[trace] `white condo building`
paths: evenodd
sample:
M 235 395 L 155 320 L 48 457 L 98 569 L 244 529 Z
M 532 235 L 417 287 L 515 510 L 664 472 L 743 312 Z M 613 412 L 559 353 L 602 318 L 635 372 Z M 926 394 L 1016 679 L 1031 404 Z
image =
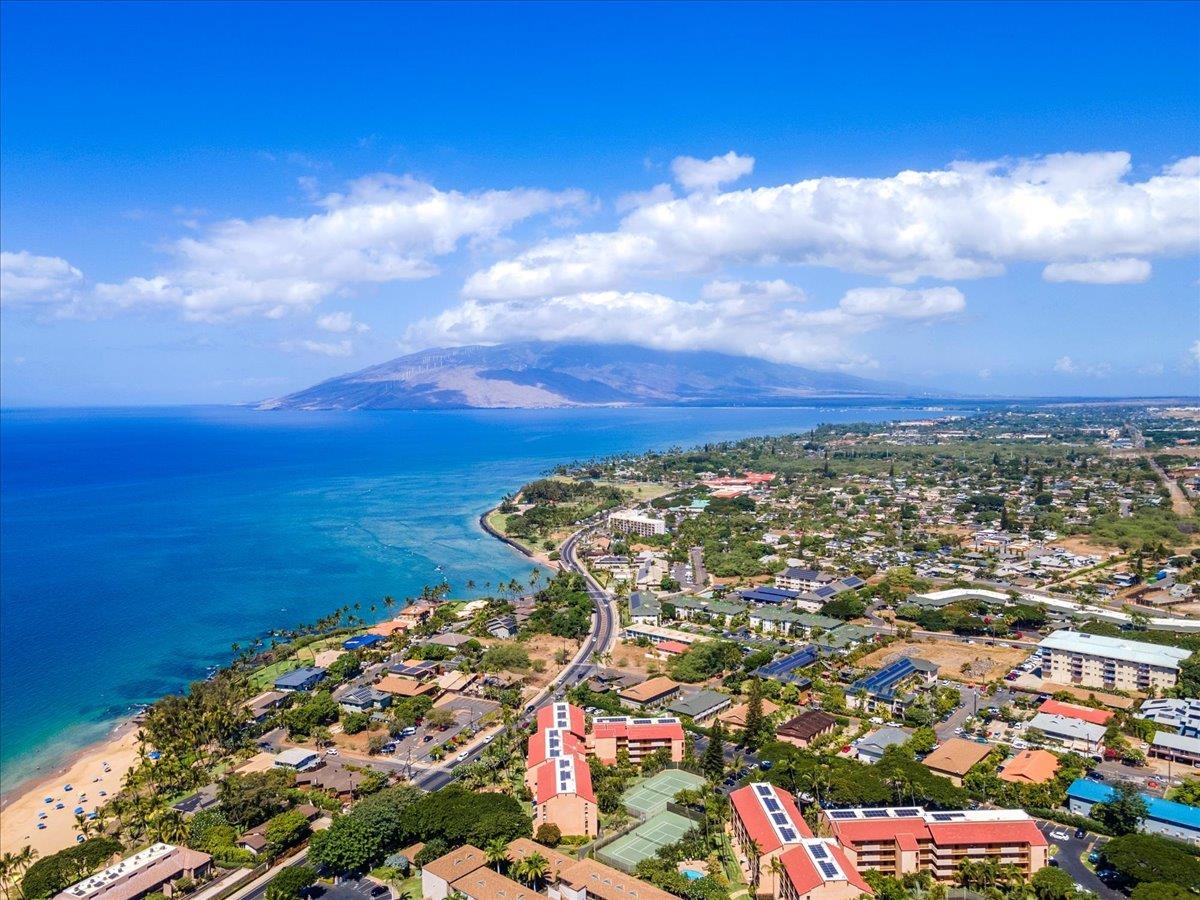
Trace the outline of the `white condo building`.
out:
M 1068 630 L 1058 630 L 1041 640 L 1042 678 L 1056 683 L 1144 692 L 1154 689 L 1172 688 L 1177 682 L 1181 662 L 1191 656 L 1190 650 Z

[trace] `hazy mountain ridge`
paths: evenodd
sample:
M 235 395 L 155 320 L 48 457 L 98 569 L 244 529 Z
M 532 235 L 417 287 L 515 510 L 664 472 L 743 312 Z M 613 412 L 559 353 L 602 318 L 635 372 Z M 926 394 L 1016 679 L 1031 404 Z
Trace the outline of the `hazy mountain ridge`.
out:
M 727 354 L 696 351 L 659 351 L 632 345 L 524 342 L 499 345 L 428 349 L 322 382 L 309 388 L 259 404 L 262 409 L 402 409 L 689 405 L 787 405 L 818 397 L 894 397 L 915 393 L 902 385 Z

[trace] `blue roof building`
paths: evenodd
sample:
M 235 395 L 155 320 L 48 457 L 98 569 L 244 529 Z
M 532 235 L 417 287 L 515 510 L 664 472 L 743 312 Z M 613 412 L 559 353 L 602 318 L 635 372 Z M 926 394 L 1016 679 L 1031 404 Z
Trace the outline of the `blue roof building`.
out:
M 761 587 L 740 592 L 741 599 L 751 602 L 777 604 L 796 599 L 800 594 L 796 591 L 772 587 Z
M 274 683 L 275 690 L 283 692 L 308 691 L 315 687 L 326 675 L 325 669 L 317 667 L 302 667 L 279 676 Z
M 860 706 L 871 712 L 880 706 L 895 712 L 900 711 L 912 701 L 913 694 L 901 695 L 899 689 L 909 681 L 918 679 L 927 684 L 937 679 L 938 667 L 935 663 L 916 657 L 901 657 L 876 672 L 853 683 L 847 689 L 846 702 L 853 708 Z
M 373 646 L 383 641 L 384 637 L 377 634 L 365 634 L 352 637 L 342 643 L 345 650 L 352 651 Z
M 791 682 L 803 687 L 807 683 L 811 683 L 810 679 L 796 674 L 797 670 L 805 668 L 818 660 L 819 654 L 816 648 L 812 646 L 807 646 L 802 649 L 760 667 L 754 673 L 761 677 L 773 679 L 785 683 Z
M 1141 828 L 1143 832 L 1157 834 L 1194 843 L 1200 843 L 1200 808 L 1141 794 L 1148 807 L 1148 815 Z M 1113 787 L 1087 779 L 1077 779 L 1067 789 L 1068 809 L 1078 815 L 1090 815 L 1093 805 L 1108 801 L 1114 793 Z

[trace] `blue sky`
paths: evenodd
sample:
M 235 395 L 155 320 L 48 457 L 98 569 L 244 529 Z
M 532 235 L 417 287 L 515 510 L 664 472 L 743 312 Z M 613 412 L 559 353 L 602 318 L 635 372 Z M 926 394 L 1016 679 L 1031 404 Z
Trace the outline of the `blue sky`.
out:
M 1195 4 L 360 5 L 0 4 L 0 249 L 0 395 L 6 405 L 234 402 L 275 395 L 421 347 L 535 337 L 627 340 L 664 348 L 720 349 L 961 392 L 999 394 L 1160 394 L 1198 391 L 1200 335 L 1197 243 L 1200 238 L 1200 7 Z

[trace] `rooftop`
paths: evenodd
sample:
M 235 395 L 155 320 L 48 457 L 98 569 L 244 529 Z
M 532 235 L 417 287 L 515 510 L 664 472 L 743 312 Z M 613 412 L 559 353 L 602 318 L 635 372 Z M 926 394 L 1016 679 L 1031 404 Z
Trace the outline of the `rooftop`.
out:
M 991 752 L 993 746 L 959 738 L 951 738 L 926 756 L 923 762 L 929 768 L 935 771 L 961 777 Z
M 1137 664 L 1146 664 L 1174 670 L 1178 670 L 1180 662 L 1191 656 L 1191 651 L 1178 648 L 1068 630 L 1058 630 L 1049 635 L 1040 642 L 1040 647 L 1071 653 L 1087 654 L 1116 659 Z
M 767 854 L 782 847 L 798 843 L 801 839 L 813 837 L 812 832 L 800 813 L 791 794 L 785 790 L 769 783 L 753 783 L 730 793 L 730 801 L 752 840 L 756 841 L 762 853 Z

